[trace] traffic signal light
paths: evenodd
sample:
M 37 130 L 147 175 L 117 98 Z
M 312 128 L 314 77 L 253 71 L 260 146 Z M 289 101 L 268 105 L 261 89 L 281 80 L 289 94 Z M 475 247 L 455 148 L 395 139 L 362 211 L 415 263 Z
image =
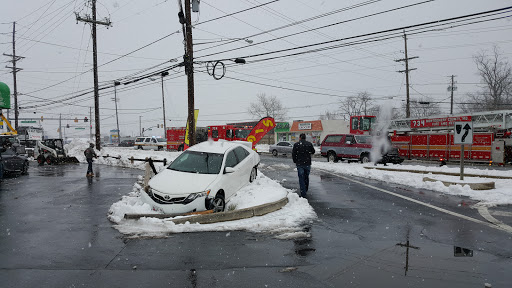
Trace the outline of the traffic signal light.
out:
M 68 125 L 67 123 L 66 128 L 70 128 L 69 123 Z
M 86 116 L 84 119 L 84 122 L 88 122 L 88 118 Z
M 43 116 L 41 116 L 41 121 L 40 119 L 41 123 L 43 120 Z
M 157 124 L 157 128 L 159 128 L 159 124 Z
M 78 119 L 79 118 L 75 117 L 74 122 L 77 123 L 78 123 Z

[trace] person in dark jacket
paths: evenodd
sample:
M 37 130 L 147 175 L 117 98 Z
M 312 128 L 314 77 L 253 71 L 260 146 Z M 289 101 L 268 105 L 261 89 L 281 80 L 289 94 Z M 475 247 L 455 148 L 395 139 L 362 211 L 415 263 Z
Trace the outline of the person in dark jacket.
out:
M 300 141 L 294 144 L 292 154 L 293 161 L 296 165 L 298 174 L 300 189 L 300 196 L 305 197 L 308 190 L 309 184 L 309 176 L 311 168 L 311 154 L 315 154 L 315 150 L 311 142 L 306 141 L 306 135 L 303 133 L 299 135 Z
M 96 158 L 97 158 L 94 148 L 95 145 L 92 143 L 90 143 L 90 147 L 85 150 L 84 153 L 85 156 L 88 164 L 88 168 L 86 176 L 89 177 L 95 176 L 94 175 L 92 167 L 93 157 Z

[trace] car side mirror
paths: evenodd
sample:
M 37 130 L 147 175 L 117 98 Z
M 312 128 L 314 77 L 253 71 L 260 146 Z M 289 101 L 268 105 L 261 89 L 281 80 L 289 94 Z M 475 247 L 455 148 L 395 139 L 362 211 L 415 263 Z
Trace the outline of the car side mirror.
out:
M 235 169 L 231 167 L 226 167 L 224 171 L 225 174 L 231 173 L 235 172 Z

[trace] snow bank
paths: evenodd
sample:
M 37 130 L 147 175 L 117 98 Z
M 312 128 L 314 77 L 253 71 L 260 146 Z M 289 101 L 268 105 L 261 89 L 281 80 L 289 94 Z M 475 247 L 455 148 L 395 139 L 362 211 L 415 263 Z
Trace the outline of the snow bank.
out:
M 174 224 L 171 219 L 143 218 L 136 220 L 124 219 L 124 213 L 155 213 L 150 206 L 141 200 L 140 193 L 145 193 L 139 184 L 135 184 L 132 192 L 110 207 L 108 219 L 115 223 L 114 227 L 122 233 L 134 237 L 164 237 L 170 233 L 196 232 L 207 231 L 226 231 L 241 230 L 276 234 L 276 238 L 284 239 L 310 237 L 302 231 L 303 225 L 310 222 L 317 217 L 315 212 L 306 199 L 298 197 L 297 193 L 289 193 L 293 190 L 286 189 L 260 172 L 256 180 L 243 188 L 225 204 L 228 209 L 237 210 L 275 201 L 288 196 L 289 203 L 279 210 L 262 216 L 233 221 L 208 224 Z
M 373 164 L 339 163 L 317 162 L 313 162 L 312 167 L 330 172 L 356 176 L 363 178 L 373 179 L 389 183 L 394 183 L 406 186 L 431 190 L 447 194 L 467 196 L 474 200 L 481 201 L 481 205 L 491 206 L 512 204 L 512 179 L 504 179 L 476 178 L 481 182 L 495 182 L 497 189 L 487 190 L 473 190 L 467 185 L 452 185 L 448 187 L 444 186 L 441 182 L 423 182 L 423 177 L 427 177 L 441 180 L 457 182 L 459 176 L 447 176 L 433 175 L 432 173 L 422 174 L 405 172 L 387 171 L 372 169 L 366 169 L 365 166 L 374 167 Z M 460 172 L 459 168 L 442 166 L 443 167 L 408 165 L 392 165 L 388 164 L 388 168 L 406 170 L 417 170 L 430 172 L 434 171 L 451 172 L 456 173 Z M 472 174 L 502 176 L 511 176 L 510 171 L 488 170 L 469 168 L 465 168 L 465 173 Z M 477 181 L 473 177 L 467 180 L 472 182 Z

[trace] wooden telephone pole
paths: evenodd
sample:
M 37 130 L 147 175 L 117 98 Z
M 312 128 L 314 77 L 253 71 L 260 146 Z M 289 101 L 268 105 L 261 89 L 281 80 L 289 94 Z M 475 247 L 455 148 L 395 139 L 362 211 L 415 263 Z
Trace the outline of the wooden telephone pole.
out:
M 18 119 L 19 115 L 18 106 L 17 95 L 18 97 L 17 88 L 17 79 L 16 77 L 18 72 L 23 69 L 16 67 L 16 62 L 26 57 L 16 56 L 16 51 L 15 34 L 16 30 L 15 25 L 16 27 L 16 22 L 13 22 L 13 32 L 12 39 L 13 53 L 11 54 L 2 54 L 5 56 L 12 57 L 12 60 L 9 61 L 12 62 L 12 66 L 4 66 L 7 68 L 12 69 L 13 77 L 13 86 L 14 90 L 13 91 L 15 110 L 15 130 L 19 129 L 18 128 Z
M 193 43 L 192 39 L 191 10 L 191 4 L 190 0 L 185 0 L 186 32 L 186 43 L 185 66 L 185 70 L 187 75 L 188 89 L 188 125 L 189 129 L 188 133 L 189 137 L 189 145 L 191 146 L 195 145 L 196 139 L 195 135 L 194 98 L 194 85 L 193 62 Z
M 97 21 L 96 16 L 96 0 L 91 0 L 92 4 L 92 17 L 89 15 L 81 16 L 75 12 L 77 23 L 79 21 L 93 24 L 92 25 L 93 54 L 94 93 L 95 113 L 95 136 L 96 148 L 101 151 L 101 141 L 100 122 L 99 99 L 98 71 L 97 58 L 96 24 L 107 26 L 111 26 L 111 22 L 110 19 L 106 18 L 105 21 Z
M 453 92 L 457 90 L 457 87 L 455 85 L 454 77 L 456 77 L 456 75 L 453 75 L 449 76 L 451 79 L 451 84 L 448 88 L 448 92 L 449 90 L 451 93 L 450 111 L 450 115 L 453 115 Z
M 409 71 L 416 70 L 416 68 L 413 68 L 409 69 L 408 61 L 413 59 L 420 58 L 417 56 L 408 58 L 407 45 L 407 36 L 404 31 L 405 52 L 405 58 L 401 59 L 395 60 L 395 62 L 405 62 L 405 70 L 401 70 L 397 72 L 401 73 L 405 72 L 406 74 L 406 118 L 410 118 L 410 106 L 409 79 Z

